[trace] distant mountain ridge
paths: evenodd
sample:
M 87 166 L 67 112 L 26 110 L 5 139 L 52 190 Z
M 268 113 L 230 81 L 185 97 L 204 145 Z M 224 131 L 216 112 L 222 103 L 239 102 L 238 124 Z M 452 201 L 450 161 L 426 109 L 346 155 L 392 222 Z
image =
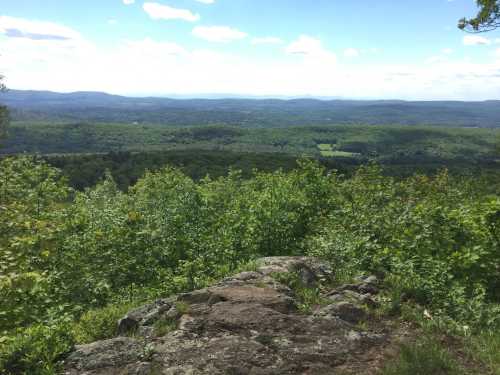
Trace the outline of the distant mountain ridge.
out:
M 232 125 L 250 127 L 269 127 L 338 124 L 379 124 L 424 125 L 474 127 L 500 127 L 500 101 L 495 100 L 479 102 L 445 101 L 364 100 L 324 99 L 304 98 L 288 99 L 231 98 L 219 99 L 184 99 L 153 97 L 129 97 L 97 92 L 60 93 L 47 91 L 32 91 L 11 90 L 0 94 L 0 103 L 9 106 L 12 110 L 14 120 L 82 121 L 87 122 L 132 122 L 171 125 L 203 125 L 207 124 Z

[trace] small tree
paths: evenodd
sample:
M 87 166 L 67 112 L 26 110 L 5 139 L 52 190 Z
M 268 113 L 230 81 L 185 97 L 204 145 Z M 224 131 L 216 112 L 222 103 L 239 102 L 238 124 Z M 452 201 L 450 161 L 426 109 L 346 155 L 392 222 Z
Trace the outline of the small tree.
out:
M 500 26 L 500 0 L 476 0 L 477 6 L 479 7 L 479 11 L 476 17 L 468 19 L 464 18 L 459 21 L 458 27 L 462 30 L 475 33 L 492 31 Z

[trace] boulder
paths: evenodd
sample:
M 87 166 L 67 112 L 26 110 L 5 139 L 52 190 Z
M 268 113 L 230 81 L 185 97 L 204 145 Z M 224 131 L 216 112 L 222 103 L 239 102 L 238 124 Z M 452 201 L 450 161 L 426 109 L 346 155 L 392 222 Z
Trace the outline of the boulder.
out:
M 118 326 L 117 330 L 119 335 L 126 335 L 130 333 L 137 332 L 141 326 L 147 326 L 151 325 L 173 306 L 174 299 L 160 299 L 150 304 L 140 307 L 129 312 L 122 318 L 118 322 Z

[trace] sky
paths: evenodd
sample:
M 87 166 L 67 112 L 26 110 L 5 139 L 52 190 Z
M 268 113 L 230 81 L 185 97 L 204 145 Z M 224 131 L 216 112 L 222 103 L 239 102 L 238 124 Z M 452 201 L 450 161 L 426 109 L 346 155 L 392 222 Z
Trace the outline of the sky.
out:
M 481 100 L 500 99 L 500 30 L 482 34 L 467 34 L 456 27 L 461 17 L 475 15 L 477 9 L 474 0 L 151 0 L 0 0 L 0 71 L 10 89 L 48 90 L 61 92 L 96 91 L 135 96 L 161 96 L 182 95 L 195 97 L 208 94 L 254 96 L 306 96 L 363 99 L 453 100 Z

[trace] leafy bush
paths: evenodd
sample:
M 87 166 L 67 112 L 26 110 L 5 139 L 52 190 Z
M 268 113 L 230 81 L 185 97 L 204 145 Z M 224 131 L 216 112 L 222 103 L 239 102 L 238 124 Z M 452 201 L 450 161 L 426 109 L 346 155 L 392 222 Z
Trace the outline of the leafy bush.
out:
M 137 304 L 127 303 L 125 304 L 111 304 L 103 308 L 92 310 L 85 312 L 73 326 L 72 330 L 75 340 L 79 344 L 84 344 L 96 341 L 115 337 L 117 333 L 117 321 L 121 318 Z
M 72 348 L 74 343 L 70 328 L 66 325 L 52 326 L 34 325 L 29 328 L 22 330 L 18 330 L 13 336 L 6 338 L 2 338 L 2 345 L 0 351 L 0 373 L 7 375 L 54 375 L 58 373 L 59 369 L 58 361 L 62 359 Z
M 384 274 L 389 286 L 397 289 L 403 298 L 433 308 L 438 315 L 447 315 L 464 324 L 470 324 L 476 327 L 495 326 L 500 323 L 498 314 L 500 269 L 499 232 L 498 218 L 500 211 L 499 198 L 481 195 L 481 187 L 471 181 L 454 180 L 445 171 L 433 178 L 418 176 L 400 181 L 382 176 L 378 167 L 362 167 L 353 178 L 340 183 L 333 198 L 335 208 L 325 222 L 322 235 L 310 237 L 309 254 L 328 259 L 336 266 L 355 274 L 356 270 Z
M 74 333 L 80 343 L 113 336 L 117 319 L 128 310 L 130 301 L 142 300 L 203 287 L 262 256 L 309 254 L 331 261 L 338 280 L 347 279 L 359 272 L 381 274 L 392 293 L 392 312 L 397 313 L 405 300 L 426 306 L 435 317 L 459 327 L 470 326 L 471 330 L 492 330 L 500 324 L 500 199 L 483 180 L 456 179 L 443 172 L 433 177 L 419 176 L 398 180 L 384 176 L 379 168 L 372 165 L 361 168 L 349 179 L 326 171 L 314 162 L 302 160 L 295 171 L 266 173 L 256 171 L 251 179 L 244 179 L 237 170 L 223 177 L 196 182 L 175 168 L 167 167 L 157 172 L 149 172 L 127 193 L 120 191 L 110 175 L 94 187 L 82 192 L 72 192 L 58 171 L 36 158 L 25 156 L 0 160 L 0 332 L 9 349 L 2 350 L 2 365 L 24 370 L 36 362 L 40 368 L 55 369 L 53 362 L 70 346 L 71 334 L 53 329 L 69 319 L 75 320 Z M 302 300 L 304 312 L 320 302 L 319 291 L 306 289 L 292 277 L 286 280 Z M 47 353 L 41 350 L 43 340 L 47 340 Z

